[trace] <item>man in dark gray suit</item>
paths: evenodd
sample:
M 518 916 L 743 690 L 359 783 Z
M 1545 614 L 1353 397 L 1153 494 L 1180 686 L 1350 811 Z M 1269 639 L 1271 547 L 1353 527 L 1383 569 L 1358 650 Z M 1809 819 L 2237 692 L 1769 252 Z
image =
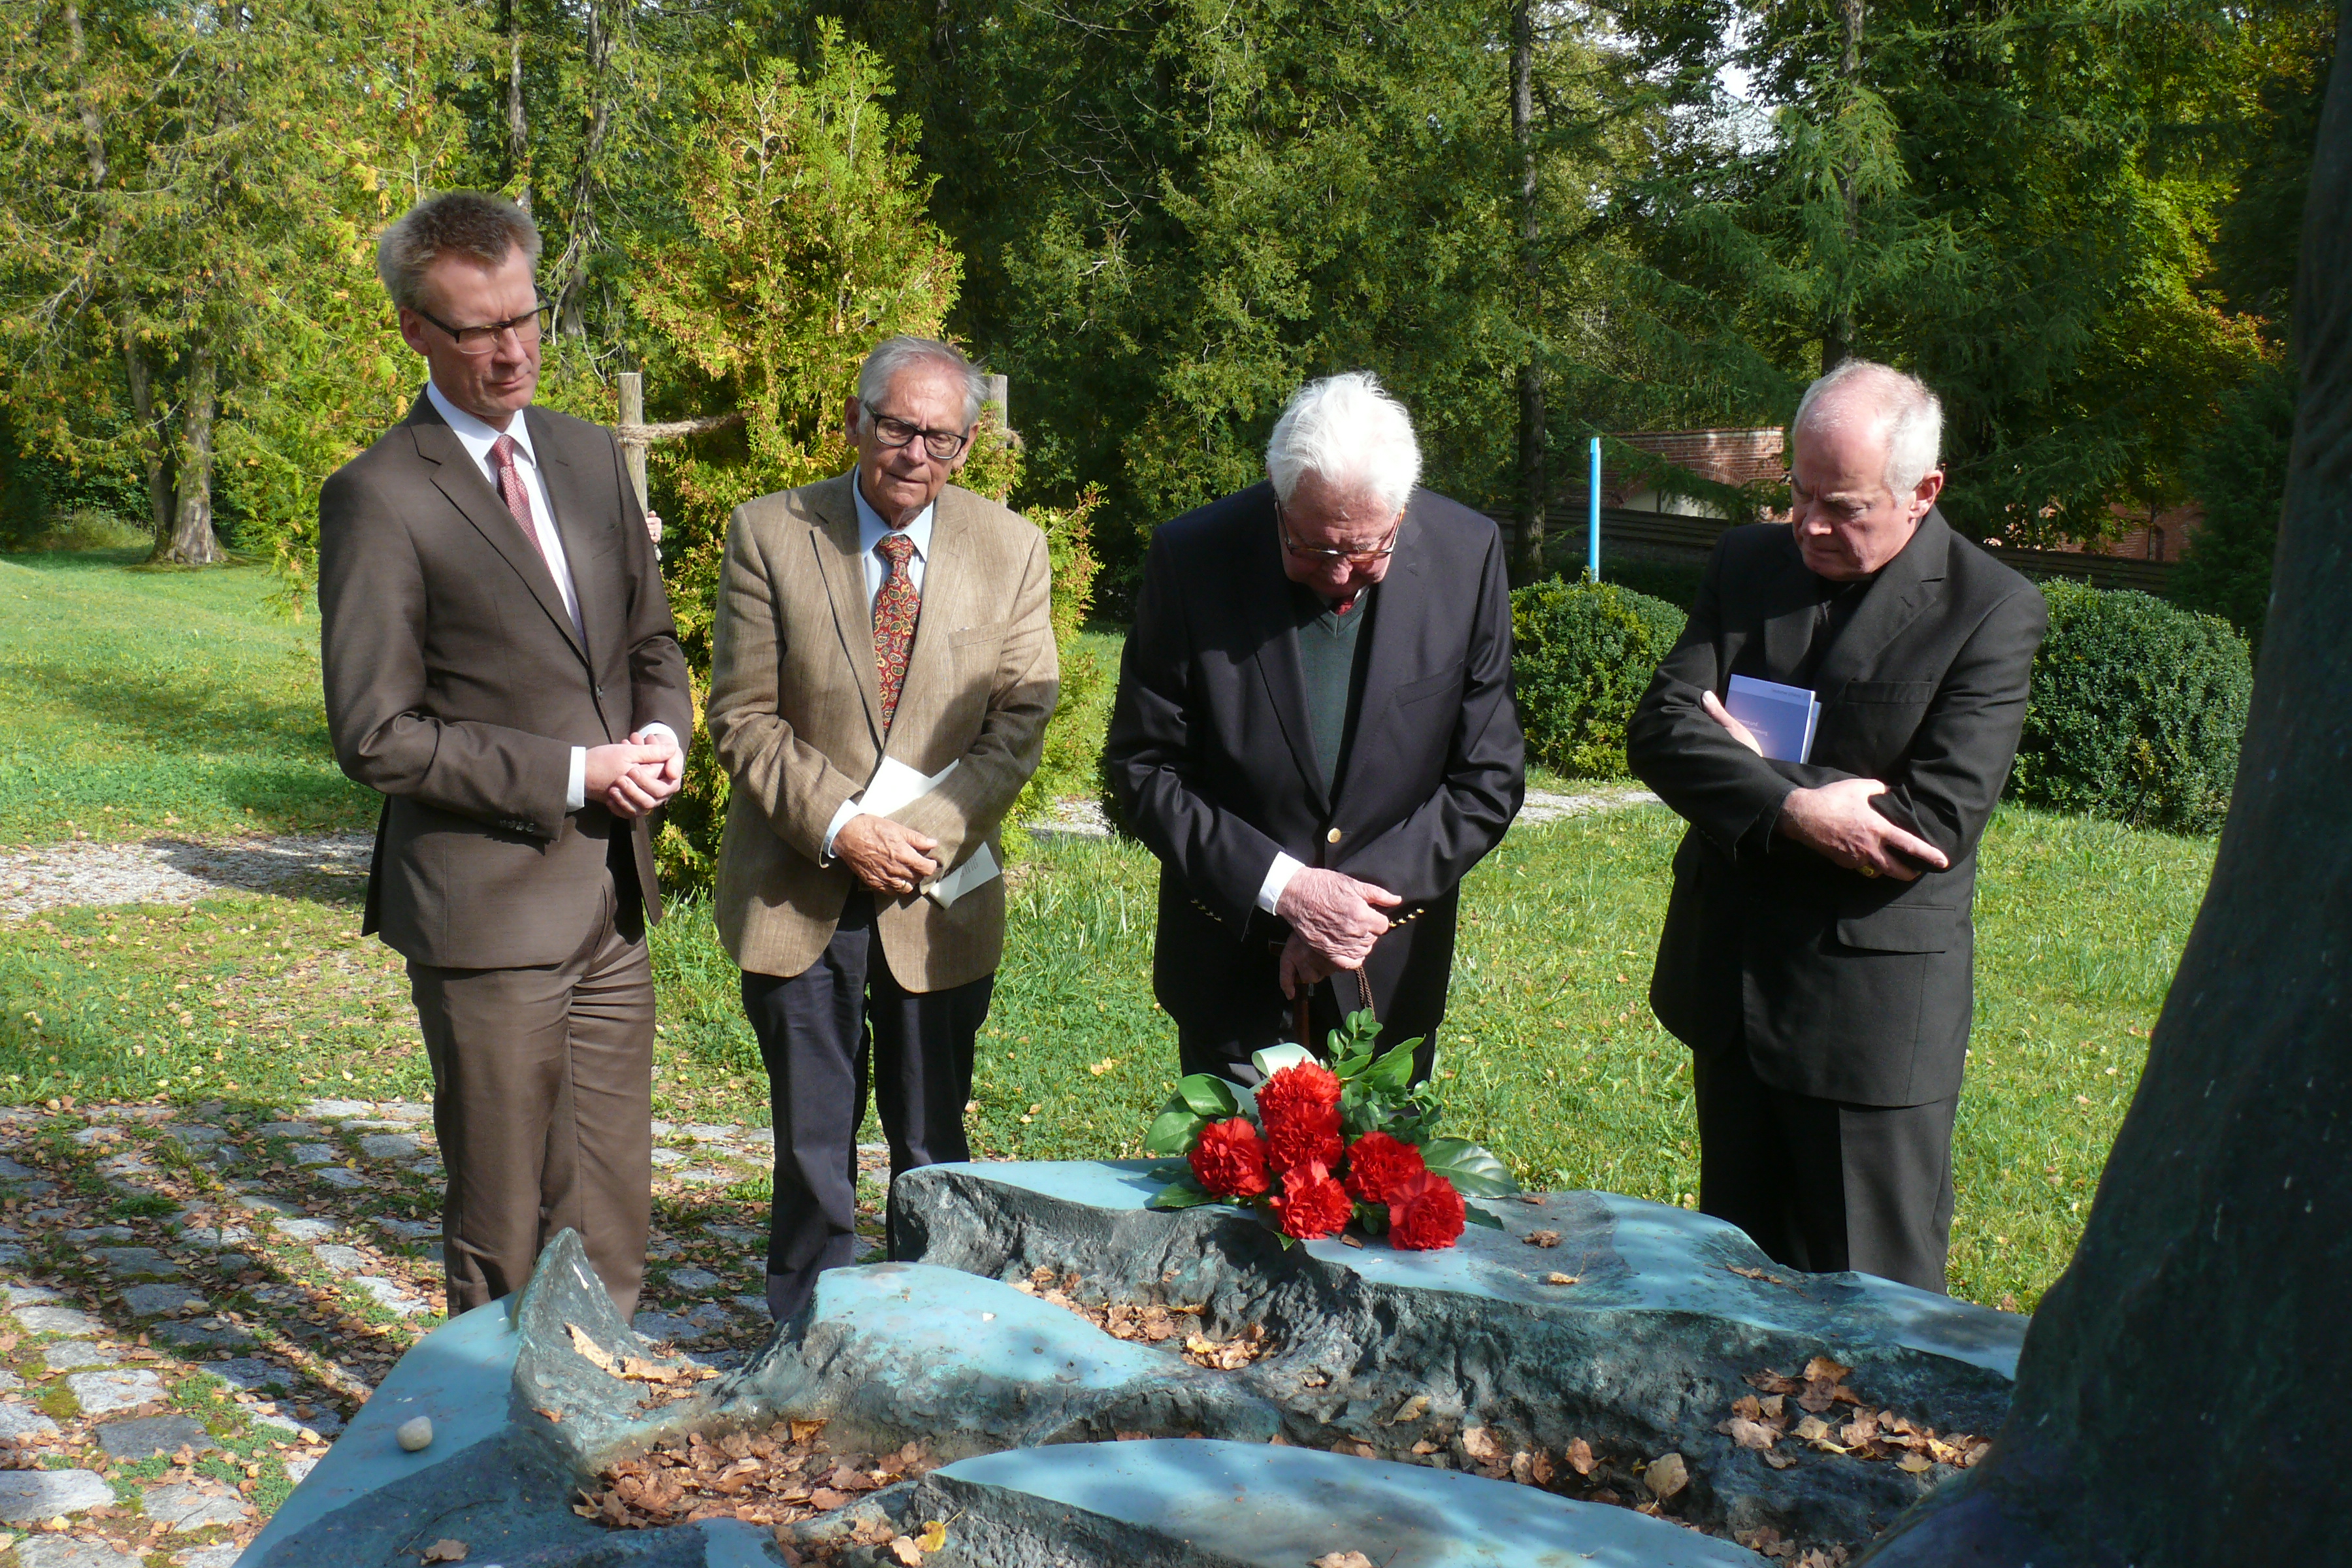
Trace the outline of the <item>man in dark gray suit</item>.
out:
M 1421 458 L 1407 413 L 1370 374 L 1354 372 L 1308 384 L 1286 406 L 1269 440 L 1266 481 L 1162 525 L 1152 541 L 1105 749 L 1105 770 L 1127 822 L 1161 860 L 1154 991 L 1178 1026 L 1181 1069 L 1249 1080 L 1254 1050 L 1298 1037 L 1295 999 L 1307 998 L 1307 1044 L 1318 1049 L 1342 1015 L 1371 1006 L 1387 1042 L 1433 1036 L 1445 1010 L 1461 880 L 1501 838 L 1523 798 L 1523 742 L 1510 691 L 1511 620 L 1500 535 L 1491 520 L 1416 484 Z M 1423 1045 L 1417 1071 L 1429 1073 L 1433 1045 Z
M 687 677 L 646 526 L 614 436 L 604 428 L 532 406 L 547 311 L 534 286 L 540 239 L 527 215 L 499 197 L 458 191 L 424 201 L 385 231 L 377 259 L 405 342 L 427 362 L 431 378 L 406 419 L 327 480 L 320 498 L 320 586 L 326 710 L 340 763 L 352 778 L 384 795 L 362 926 L 405 957 L 436 1083 L 435 1125 L 447 1174 L 443 1234 L 450 1313 L 520 1289 L 545 1240 L 561 1227 L 576 1228 L 621 1312 L 632 1312 L 641 1280 L 650 1204 L 650 1079 L 655 1004 L 644 927 L 660 915 L 646 815 L 677 790 L 692 714 Z
M 1953 1209 L 1951 1140 L 1972 1014 L 1972 901 L 1978 843 L 2013 761 L 2046 609 L 2032 584 L 1954 532 L 1938 514 L 1940 405 L 1924 384 L 1885 366 L 1850 360 L 1812 384 L 1792 421 L 1792 522 L 1730 529 L 1717 544 L 1682 638 L 1660 667 L 1627 733 L 1633 769 L 1691 825 L 1681 845 L 1650 995 L 1657 1017 L 1694 1050 L 1703 1211 L 1739 1226 L 1775 1260 L 1812 1271 L 1855 1269 L 1941 1291 Z M 1810 689 L 1822 706 L 1808 762 L 1770 761 L 1721 700 L 1734 674 Z

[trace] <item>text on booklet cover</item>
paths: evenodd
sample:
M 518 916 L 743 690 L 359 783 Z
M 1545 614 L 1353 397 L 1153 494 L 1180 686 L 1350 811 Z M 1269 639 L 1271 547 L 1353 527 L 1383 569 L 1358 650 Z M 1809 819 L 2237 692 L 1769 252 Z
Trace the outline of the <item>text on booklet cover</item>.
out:
M 1798 763 L 1808 761 L 1820 710 L 1819 700 L 1810 689 L 1734 674 L 1725 701 L 1726 710 L 1755 736 L 1768 759 Z

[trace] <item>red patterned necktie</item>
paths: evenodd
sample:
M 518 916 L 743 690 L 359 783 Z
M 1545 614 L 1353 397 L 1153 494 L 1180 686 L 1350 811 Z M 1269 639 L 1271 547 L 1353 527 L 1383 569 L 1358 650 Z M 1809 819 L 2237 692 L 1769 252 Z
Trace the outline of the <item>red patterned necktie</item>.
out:
M 873 602 L 872 614 L 883 726 L 886 732 L 891 724 L 904 682 L 919 611 L 920 595 L 911 578 L 908 565 L 915 545 L 903 532 L 890 531 L 876 546 L 887 563 L 887 575 Z
M 493 445 L 490 452 L 496 467 L 498 486 L 502 499 L 538 555 L 545 562 L 545 551 L 536 527 L 528 490 L 519 471 L 516 458 L 519 447 L 510 435 L 500 435 Z

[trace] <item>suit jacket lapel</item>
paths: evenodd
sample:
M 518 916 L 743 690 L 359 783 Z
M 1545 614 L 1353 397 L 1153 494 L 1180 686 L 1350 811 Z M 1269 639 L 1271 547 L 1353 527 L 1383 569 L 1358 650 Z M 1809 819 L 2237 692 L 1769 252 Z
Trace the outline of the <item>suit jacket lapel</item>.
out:
M 524 411 L 532 439 L 532 447 L 580 605 L 583 638 L 610 623 L 605 605 L 592 599 L 592 583 L 597 575 L 585 570 L 594 552 L 594 538 L 590 527 L 596 511 L 584 482 L 586 478 L 547 417 L 534 406 Z
M 860 694 L 877 755 L 883 750 L 883 736 L 870 602 L 866 594 L 855 505 L 848 487 L 856 481 L 853 474 L 811 487 L 811 507 L 818 517 L 809 534 L 814 563 L 831 604 L 840 644 L 849 667 L 849 676 Z
M 1814 688 L 1826 700 L 1871 667 L 1883 650 L 1941 594 L 1948 559 L 1950 531 L 1937 510 L 1931 510 L 1903 551 L 1881 571 L 1846 626 L 1819 665 Z
M 1308 793 L 1320 813 L 1328 814 L 1330 803 L 1322 781 L 1306 704 L 1303 668 L 1297 647 L 1289 580 L 1283 573 L 1273 509 L 1273 489 L 1269 484 L 1262 486 L 1265 500 L 1264 521 L 1241 574 L 1246 587 L 1254 657 L 1272 708 Z
M 584 656 L 577 632 L 541 553 L 522 531 L 521 526 L 427 398 L 421 396 L 407 421 L 421 458 L 434 466 L 433 482 L 507 562 L 567 640 Z
M 1805 566 L 1791 534 L 1784 542 L 1784 556 L 1769 580 L 1759 585 L 1762 613 L 1763 677 L 1786 683 L 1798 668 L 1809 647 L 1821 599 L 1821 581 Z
M 931 712 L 917 705 L 950 689 L 954 677 L 951 638 L 954 632 L 986 616 L 963 613 L 968 605 L 963 591 L 975 577 L 969 562 L 971 546 L 961 491 L 947 487 L 937 498 L 924 568 L 916 632 L 895 716 Z M 918 738 L 929 728 L 919 721 L 906 732 Z M 907 748 L 895 754 L 908 762 Z M 894 716 L 892 734 L 901 733 Z M 878 707 L 878 667 L 875 671 Z
M 1374 740 L 1391 713 L 1398 688 L 1412 680 L 1438 673 L 1423 667 L 1422 629 L 1429 610 L 1429 589 L 1421 532 L 1414 528 L 1410 501 L 1390 569 L 1375 592 L 1371 623 L 1358 633 L 1372 638 L 1352 742 L 1340 777 L 1339 796 L 1344 800 L 1357 776 L 1379 765 L 1379 749 Z

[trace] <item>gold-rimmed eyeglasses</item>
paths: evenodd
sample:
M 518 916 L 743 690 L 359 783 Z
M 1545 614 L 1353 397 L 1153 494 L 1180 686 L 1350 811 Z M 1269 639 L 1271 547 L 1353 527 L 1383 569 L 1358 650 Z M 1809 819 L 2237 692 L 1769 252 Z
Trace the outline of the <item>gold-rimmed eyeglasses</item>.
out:
M 1276 510 L 1279 538 L 1286 552 L 1301 560 L 1327 563 L 1342 563 L 1354 567 L 1367 567 L 1391 556 L 1395 552 L 1402 524 L 1401 516 L 1384 545 L 1370 549 L 1348 550 L 1306 546 L 1299 543 L 1291 533 L 1283 504 L 1277 499 Z
M 536 343 L 551 326 L 553 306 L 541 302 L 530 311 L 499 321 L 463 327 L 451 326 L 420 307 L 410 306 L 417 314 L 446 334 L 459 352 L 469 355 L 486 355 L 495 351 L 500 337 L 511 331 L 520 344 Z

